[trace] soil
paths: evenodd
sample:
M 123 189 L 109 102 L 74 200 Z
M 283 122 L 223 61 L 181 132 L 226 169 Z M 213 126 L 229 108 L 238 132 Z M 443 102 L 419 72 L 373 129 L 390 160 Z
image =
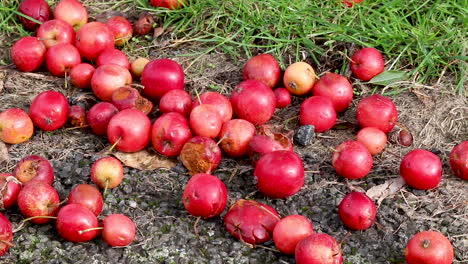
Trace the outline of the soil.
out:
M 331 165 L 331 155 L 334 147 L 346 140 L 353 140 L 357 132 L 355 110 L 359 99 L 370 94 L 374 87 L 355 81 L 354 86 L 358 93 L 348 111 L 338 116 L 341 121 L 348 121 L 335 129 L 316 135 L 310 146 L 294 146 L 294 150 L 302 157 L 306 171 L 306 182 L 300 192 L 286 199 L 268 199 L 256 190 L 251 160 L 223 158 L 220 166 L 212 173 L 225 182 L 229 192 L 228 206 L 241 198 L 253 199 L 271 206 L 282 216 L 300 213 L 313 221 L 315 231 L 330 234 L 341 243 L 345 263 L 404 263 L 404 247 L 410 237 L 422 230 L 439 230 L 451 240 L 455 253 L 455 263 L 468 263 L 468 184 L 453 175 L 448 165 L 448 156 L 454 145 L 468 139 L 468 98 L 447 93 L 451 83 L 449 78 L 429 86 L 408 82 L 401 83 L 400 87 L 409 88 L 404 92 L 390 98 L 397 104 L 400 122 L 409 129 L 414 138 L 413 146 L 403 147 L 396 141 L 397 127 L 389 134 L 389 142 L 383 153 L 374 157 L 374 167 L 369 175 L 359 180 L 349 181 L 336 175 Z M 154 169 L 144 170 L 126 167 L 124 182 L 118 187 L 109 191 L 105 197 L 105 206 L 100 218 L 113 213 L 122 213 L 134 220 L 138 230 L 136 239 L 129 247 L 111 248 L 100 238 L 84 243 L 67 242 L 59 236 L 52 222 L 44 225 L 28 224 L 14 234 L 13 247 L 0 259 L 0 263 L 247 263 L 294 263 L 294 257 L 278 253 L 271 241 L 255 248 L 248 247 L 227 233 L 221 217 L 199 221 L 197 235 L 194 230 L 195 218 L 188 215 L 181 201 L 183 189 L 190 176 L 180 161 L 174 160 L 176 165 L 170 169 Z M 63 201 L 75 184 L 90 183 L 90 168 L 93 162 L 102 156 L 109 143 L 106 138 L 93 135 L 87 128 L 63 128 L 52 132 L 36 130 L 32 139 L 22 144 L 6 146 L 9 160 L 1 162 L 0 172 L 12 172 L 16 164 L 22 157 L 34 154 L 50 159 L 55 171 L 55 187 Z M 405 154 L 416 148 L 428 149 L 440 157 L 444 165 L 443 180 L 437 188 L 427 191 L 415 190 L 405 185 L 386 196 L 380 192 L 374 195 L 378 205 L 377 222 L 366 231 L 352 231 L 344 228 L 338 217 L 337 207 L 344 196 L 352 190 L 368 191 L 372 187 L 399 180 L 399 163 Z M 246 59 L 236 60 L 224 54 L 215 52 L 201 57 L 195 63 L 193 58 L 178 57 L 183 46 L 164 49 L 149 48 L 150 58 L 171 58 L 180 62 L 186 71 L 186 90 L 193 95 L 207 91 L 217 91 L 227 95 L 241 79 L 241 69 Z M 79 90 L 43 70 L 35 73 L 22 73 L 10 67 L 0 70 L 0 111 L 13 107 L 27 110 L 33 98 L 41 92 L 49 89 L 63 92 L 72 104 L 80 104 L 88 108 L 96 101 L 90 91 Z M 283 129 L 286 134 L 299 128 L 297 116 L 300 103 L 305 99 L 294 97 L 292 106 L 277 111 L 269 124 Z M 17 228 L 23 218 L 18 208 L 3 212 Z M 0 59 L 10 61 L 7 54 L 2 53 Z M 158 116 L 156 111 L 151 118 Z

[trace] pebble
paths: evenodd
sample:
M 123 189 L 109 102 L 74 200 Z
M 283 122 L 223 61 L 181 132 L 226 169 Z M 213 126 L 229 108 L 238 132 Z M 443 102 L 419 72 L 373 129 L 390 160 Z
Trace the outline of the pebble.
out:
M 301 126 L 295 131 L 293 139 L 295 144 L 303 146 L 307 146 L 311 144 L 315 136 L 315 127 L 312 125 L 303 125 L 305 126 Z

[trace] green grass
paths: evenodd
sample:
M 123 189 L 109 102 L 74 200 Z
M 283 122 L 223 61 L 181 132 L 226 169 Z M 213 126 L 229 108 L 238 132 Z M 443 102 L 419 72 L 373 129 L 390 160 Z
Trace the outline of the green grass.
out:
M 281 60 L 283 66 L 290 63 L 284 60 L 286 54 L 293 55 L 295 60 L 303 60 L 303 51 L 311 57 L 316 67 L 326 64 L 329 59 L 340 59 L 341 63 L 335 64 L 336 70 L 343 72 L 346 67 L 345 58 L 350 55 L 350 47 L 357 48 L 364 46 L 375 47 L 384 53 L 388 62 L 387 69 L 409 71 L 411 79 L 421 83 L 432 83 L 443 75 L 452 75 L 456 92 L 463 94 L 466 75 L 467 49 L 466 31 L 468 19 L 468 0 L 443 1 L 437 0 L 366 0 L 347 9 L 340 0 L 316 1 L 292 0 L 288 1 L 268 0 L 193 0 L 184 8 L 173 11 L 151 8 L 146 0 L 136 0 L 142 10 L 150 11 L 161 17 L 167 27 L 174 27 L 174 32 L 186 41 L 205 44 L 206 49 L 201 53 L 206 53 L 217 49 L 230 54 L 235 57 L 250 56 L 259 51 L 271 53 Z

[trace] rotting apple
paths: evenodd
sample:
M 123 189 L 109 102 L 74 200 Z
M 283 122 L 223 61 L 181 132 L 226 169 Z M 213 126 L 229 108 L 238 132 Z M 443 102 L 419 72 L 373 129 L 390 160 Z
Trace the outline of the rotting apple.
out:
M 297 264 L 340 264 L 343 262 L 342 251 L 339 243 L 332 236 L 322 233 L 315 233 L 302 240 L 296 245 L 295 254 L 295 259 Z
M 61 43 L 51 47 L 47 50 L 46 59 L 46 64 L 49 71 L 54 75 L 58 77 L 63 77 L 69 73 L 73 67 L 81 63 L 81 57 L 79 52 L 72 44 L 66 43 Z
M 131 24 L 125 17 L 119 16 L 114 16 L 109 19 L 106 23 L 106 24 L 109 28 L 113 34 L 114 38 L 114 42 L 116 46 L 122 46 L 126 43 L 131 39 L 133 33 L 133 29 Z
M 192 131 L 191 133 L 189 122 L 186 117 L 176 112 L 171 112 L 162 115 L 157 119 L 152 126 L 151 134 L 152 144 L 154 149 L 161 154 L 172 157 L 178 156 L 180 153 L 184 145 L 192 136 Z
M 86 207 L 97 216 L 101 213 L 104 204 L 102 194 L 97 188 L 92 185 L 86 184 L 78 184 L 71 190 L 68 196 L 67 201 L 68 204 L 80 204 Z
M 398 120 L 398 112 L 396 107 L 393 101 L 387 97 L 376 94 L 366 97 L 360 100 L 357 107 L 356 114 L 360 127 L 375 127 L 381 130 L 386 133 L 390 132 L 393 128 Z
M 279 64 L 275 57 L 269 54 L 259 54 L 249 59 L 246 63 L 243 68 L 243 79 L 246 80 L 254 79 L 262 82 L 271 88 L 275 87 L 279 80 L 281 75 L 281 69 Z
M 26 141 L 30 139 L 34 132 L 34 128 L 32 120 L 29 116 L 24 110 L 16 108 L 12 108 L 4 111 L 0 113 L 0 140 L 6 143 L 11 144 L 18 144 Z
M 313 125 L 315 128 L 315 132 L 319 133 L 329 131 L 335 124 L 337 115 L 332 102 L 328 97 L 322 96 L 312 96 L 303 101 L 300 106 L 300 121 L 301 125 Z
M 297 62 L 288 66 L 285 71 L 283 79 L 284 84 L 286 88 L 291 93 L 295 95 L 303 95 L 309 92 L 312 88 L 316 80 L 315 72 L 312 66 L 305 62 Z
M 97 68 L 91 79 L 91 86 L 94 93 L 98 98 L 102 100 L 107 102 L 111 101 L 112 93 L 120 87 L 128 85 L 132 83 L 132 78 L 130 72 L 125 68 L 121 66 L 113 64 L 106 64 L 108 65 L 103 65 Z
M 357 141 L 345 141 L 338 146 L 333 153 L 332 158 L 332 165 L 337 173 L 339 175 L 348 179 L 359 179 L 365 177 L 369 173 L 371 169 L 373 164 L 373 160 L 372 156 L 366 147 L 361 143 Z
M 287 89 L 282 87 L 275 89 L 274 91 L 276 99 L 276 108 L 285 108 L 290 105 L 292 101 L 291 96 L 291 95 Z
M 1 213 L 0 214 L 0 256 L 2 256 L 7 252 L 9 248 L 12 244 L 13 238 L 13 234 L 12 227 L 11 223 L 6 216 Z
M 423 190 L 427 190 L 432 189 L 438 186 L 442 178 L 442 164 L 440 158 L 435 154 L 429 151 L 422 149 L 415 149 L 404 156 L 400 164 L 400 174 L 407 184 L 412 187 L 418 189 Z
M 29 114 L 34 124 L 41 129 L 46 131 L 50 131 L 55 130 L 61 127 L 66 123 L 68 116 L 69 110 L 69 106 L 68 102 L 66 98 L 62 93 L 55 91 L 44 91 L 35 97 L 30 105 Z
M 224 217 L 224 223 L 228 232 L 237 239 L 245 243 L 252 244 L 260 244 L 268 241 L 272 238 L 272 234 L 276 224 L 280 221 L 280 216 L 275 209 L 267 205 L 251 200 L 240 199 L 231 206 Z
M 362 143 L 368 149 L 371 154 L 371 155 L 375 155 L 383 151 L 387 143 L 387 136 L 384 132 L 379 129 L 372 127 L 365 127 L 360 130 L 357 135 L 356 138 L 357 141 Z
M 216 107 L 221 118 L 222 123 L 224 123 L 228 121 L 232 118 L 233 111 L 231 103 L 227 97 L 217 92 L 210 91 L 202 93 L 199 97 L 200 98 L 195 98 L 195 99 L 192 104 L 192 109 L 201 104 L 208 104 L 212 105 Z
M 283 218 L 278 222 L 273 230 L 273 240 L 276 246 L 282 253 L 289 254 L 294 254 L 297 243 L 302 240 L 314 233 L 313 226 L 312 222 L 307 218 L 301 215 L 290 215 Z
M 144 68 L 141 77 L 141 82 L 144 87 L 142 94 L 147 98 L 153 101 L 159 101 L 162 96 L 167 92 L 174 89 L 184 90 L 184 73 L 183 69 L 176 61 L 169 59 L 157 59 L 149 62 Z
M 259 81 L 255 80 L 247 80 L 242 82 L 232 91 L 230 99 L 233 110 L 237 117 L 244 119 L 256 125 L 261 125 L 270 120 L 274 113 L 276 108 L 276 98 L 274 93 L 270 87 Z
M 423 231 L 416 234 L 409 240 L 405 249 L 405 259 L 408 264 L 434 263 L 441 264 L 449 264 L 453 263 L 454 256 L 454 252 L 453 247 L 450 241 L 441 233 L 437 231 Z
M 312 93 L 316 96 L 325 96 L 331 99 L 333 105 L 336 112 L 341 112 L 347 109 L 351 102 L 354 94 L 353 89 L 351 84 L 347 78 L 339 74 L 328 72 L 319 79 L 314 85 L 312 89 Z
M 91 240 L 100 234 L 100 230 L 98 220 L 95 214 L 85 206 L 78 204 L 67 204 L 60 209 L 57 215 L 56 228 L 61 237 L 69 241 L 76 242 L 85 242 Z
M 56 45 L 62 43 L 75 44 L 75 32 L 72 26 L 64 21 L 58 19 L 54 19 L 43 23 L 39 28 L 37 32 L 37 36 L 44 44 L 48 48 Z
M 12 174 L 6 173 L 0 173 L 0 209 L 8 209 L 15 205 L 17 200 L 18 195 L 22 187 L 22 185 Z
M 112 117 L 109 122 L 107 129 L 107 136 L 110 143 L 115 146 L 116 149 L 123 152 L 136 152 L 145 148 L 148 144 L 150 140 L 151 128 L 151 121 L 143 112 L 137 109 L 125 109 Z
M 340 219 L 345 226 L 351 229 L 356 230 L 363 230 L 367 229 L 373 225 L 376 219 L 377 209 L 375 204 L 365 193 L 357 192 L 351 192 L 346 195 L 340 203 L 338 207 L 338 214 Z
M 51 10 L 49 4 L 44 0 L 22 0 L 18 8 L 18 12 L 30 17 L 41 22 L 44 22 L 49 20 L 51 16 Z M 34 31 L 41 25 L 23 16 L 19 16 L 19 20 L 26 30 L 30 31 Z
M 217 168 L 221 160 L 221 151 L 219 147 L 213 139 L 207 137 L 195 136 L 187 141 L 182 148 L 181 152 L 179 157 L 183 164 L 189 171 L 193 175 L 199 173 L 207 173 L 209 174 Z
M 232 157 L 241 157 L 247 155 L 249 151 L 249 144 L 251 140 L 255 135 L 256 130 L 254 125 L 247 120 L 239 119 L 234 119 L 228 121 L 224 123 L 220 132 L 219 137 L 221 141 L 220 145 L 223 152 Z
M 110 49 L 103 50 L 99 55 L 97 58 L 96 63 L 97 67 L 108 64 L 113 64 L 118 65 L 124 67 L 122 68 L 130 69 L 130 65 L 128 57 L 121 51 L 117 49 L 113 48 L 108 48 Z
M 468 141 L 463 141 L 454 147 L 450 153 L 449 160 L 451 168 L 455 175 L 461 179 L 466 180 L 468 180 Z
M 108 27 L 104 24 L 100 22 L 91 22 L 86 24 L 79 29 L 76 34 L 76 40 L 75 45 L 78 50 L 82 56 L 84 58 L 91 61 L 95 60 L 99 55 L 103 51 L 114 47 L 114 37 L 112 33 Z
M 141 96 L 138 90 L 134 88 L 128 86 L 124 86 L 119 88 L 112 93 L 111 103 L 115 105 L 120 112 L 125 109 L 134 108 L 141 110 L 144 114 L 149 114 L 153 108 L 153 103 L 147 99 Z
M 86 115 L 88 124 L 89 124 L 93 133 L 97 135 L 107 135 L 107 127 L 109 122 L 111 118 L 119 112 L 117 108 L 113 104 L 106 102 L 99 102 L 90 108 Z
M 361 49 L 354 53 L 351 59 L 351 63 L 350 67 L 352 72 L 355 77 L 359 79 L 364 81 L 368 81 L 384 71 L 384 67 L 385 63 L 384 59 L 381 53 L 377 49 L 370 47 Z
M 159 109 L 162 113 L 166 113 L 175 112 L 179 113 L 188 118 L 192 109 L 192 99 L 189 93 L 184 90 L 174 89 L 176 90 L 171 90 L 164 94 L 161 98 L 159 105 Z M 232 115 L 232 109 L 231 112 Z M 219 113 L 219 108 L 218 111 Z
M 14 175 L 21 183 L 26 184 L 30 182 L 43 182 L 47 184 L 52 185 L 54 178 L 54 171 L 52 166 L 48 160 L 43 157 L 36 155 L 31 155 L 23 158 L 17 163 L 13 173 Z
M 221 118 L 216 107 L 212 105 L 208 104 L 202 104 L 193 108 L 190 114 L 189 121 L 190 125 L 195 135 L 202 136 L 212 138 L 216 138 L 221 130 L 222 124 Z
M 50 216 L 55 216 L 59 208 L 60 200 L 59 196 L 56 190 L 50 185 L 43 182 L 35 182 L 33 183 L 27 184 L 23 187 L 18 195 L 17 203 L 20 210 L 23 215 L 28 218 L 32 218 L 30 221 L 37 224 L 45 224 L 51 220 Z
M 56 6 L 54 10 L 54 18 L 62 20 L 66 22 L 72 26 L 76 30 L 78 30 L 87 23 L 88 19 L 88 13 L 86 9 L 83 4 L 76 0 L 61 0 Z
M 12 47 L 10 51 L 11 56 L 12 60 L 15 65 L 20 71 L 27 72 L 31 72 L 36 70 L 40 68 L 45 61 L 46 55 L 47 50 L 45 46 L 41 41 L 34 37 L 27 36 L 22 38 L 16 42 Z
M 124 176 L 124 169 L 123 165 L 121 161 L 114 157 L 109 156 L 101 158 L 94 162 L 91 168 L 91 180 L 99 187 L 103 189 L 111 189 L 116 187 L 120 185 L 123 180 Z
M 224 183 L 218 177 L 204 173 L 199 173 L 192 176 L 185 186 L 182 199 L 185 208 L 191 215 L 205 219 L 214 217 L 220 215 L 224 210 L 226 206 L 228 198 L 228 192 Z
M 133 242 L 135 238 L 136 232 L 136 227 L 133 221 L 128 217 L 122 214 L 112 214 L 105 217 L 103 221 L 102 237 L 105 242 L 109 245 L 113 247 L 122 247 L 127 246 Z
M 86 121 L 86 112 L 84 108 L 79 105 L 74 105 L 70 107 L 70 109 L 68 119 L 68 123 L 73 127 L 82 127 L 86 126 L 87 122 Z
M 70 79 L 72 84 L 82 89 L 86 89 L 91 88 L 91 79 L 96 69 L 93 65 L 86 63 L 79 63 L 72 68 L 70 72 Z

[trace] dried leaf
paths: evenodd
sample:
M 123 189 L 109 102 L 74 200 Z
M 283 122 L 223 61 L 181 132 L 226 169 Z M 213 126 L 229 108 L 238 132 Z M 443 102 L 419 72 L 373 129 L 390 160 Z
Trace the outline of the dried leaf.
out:
M 131 153 L 126 153 L 117 151 L 109 152 L 108 148 L 101 152 L 101 154 L 108 155 L 113 155 L 118 159 L 126 166 L 134 168 L 141 170 L 154 170 L 159 168 L 163 168 L 170 169 L 176 166 L 176 162 L 168 157 L 160 155 L 160 154 L 143 150 L 137 152 Z
M 154 29 L 153 37 L 154 39 L 159 37 L 160 36 L 164 33 L 164 28 L 162 27 L 158 27 Z
M 2 71 L 0 71 L 0 93 L 1 93 L 4 87 L 4 80 L 6 77 L 6 72 Z
M 405 182 L 403 178 L 399 177 L 387 181 L 384 183 L 373 187 L 368 190 L 367 189 L 366 195 L 370 197 L 371 199 L 376 200 L 378 205 L 387 197 L 394 194 L 400 190 L 405 184 Z
M 370 80 L 369 83 L 373 84 L 386 86 L 396 81 L 399 81 L 405 79 L 407 75 L 407 73 L 403 71 L 384 71 Z
M 346 121 L 337 120 L 336 124 L 334 125 L 332 129 L 337 130 L 341 130 L 354 129 L 359 125 Z
M 0 163 L 7 162 L 10 160 L 7 147 L 5 143 L 1 141 L 0 142 Z

